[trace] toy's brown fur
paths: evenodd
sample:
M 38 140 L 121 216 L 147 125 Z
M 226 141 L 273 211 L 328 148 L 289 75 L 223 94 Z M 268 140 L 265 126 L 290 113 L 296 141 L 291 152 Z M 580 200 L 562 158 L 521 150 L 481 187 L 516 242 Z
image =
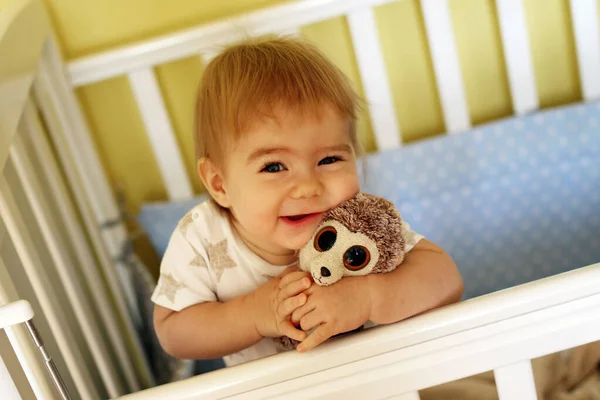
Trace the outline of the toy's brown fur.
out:
M 355 197 L 328 211 L 323 218 L 323 222 L 330 220 L 335 220 L 347 227 L 350 231 L 362 233 L 374 241 L 380 254 L 379 261 L 370 273 L 381 273 L 390 271 L 403 261 L 404 255 L 405 242 L 402 232 L 402 219 L 394 204 L 386 199 L 365 193 L 358 193 Z

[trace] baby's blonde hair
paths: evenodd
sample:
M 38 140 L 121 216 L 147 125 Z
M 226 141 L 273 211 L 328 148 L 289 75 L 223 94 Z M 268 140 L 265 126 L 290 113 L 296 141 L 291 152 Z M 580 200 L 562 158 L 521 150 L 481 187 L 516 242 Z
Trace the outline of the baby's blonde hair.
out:
M 226 143 L 237 140 L 259 118 L 274 118 L 275 109 L 289 109 L 310 115 L 318 115 L 324 105 L 332 106 L 341 116 L 349 118 L 351 125 L 350 138 L 356 152 L 360 153 L 360 147 L 355 129 L 360 100 L 345 75 L 313 46 L 300 39 L 285 37 L 274 37 L 249 41 L 227 48 L 207 65 L 201 80 L 197 96 L 195 138 L 197 160 L 207 156 L 217 162 L 221 162 Z

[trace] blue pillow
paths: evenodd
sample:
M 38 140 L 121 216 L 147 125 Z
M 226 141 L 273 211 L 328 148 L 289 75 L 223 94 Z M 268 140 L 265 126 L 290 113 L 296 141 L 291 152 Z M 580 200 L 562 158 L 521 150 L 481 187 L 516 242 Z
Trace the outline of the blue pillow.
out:
M 142 207 L 137 219 L 150 241 L 159 258 L 162 258 L 169 242 L 170 238 L 180 219 L 190 210 L 195 206 L 208 199 L 208 195 L 204 194 L 193 198 L 181 201 L 172 201 L 145 203 Z

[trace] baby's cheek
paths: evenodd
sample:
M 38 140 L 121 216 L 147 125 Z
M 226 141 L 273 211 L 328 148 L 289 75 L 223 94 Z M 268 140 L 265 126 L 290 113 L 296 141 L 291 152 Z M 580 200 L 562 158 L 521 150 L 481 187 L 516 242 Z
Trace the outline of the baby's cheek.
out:
M 349 200 L 353 197 L 359 192 L 360 188 L 358 181 L 346 180 L 348 181 L 341 182 L 338 188 L 337 194 L 338 193 L 340 197 L 339 202 L 341 202 Z

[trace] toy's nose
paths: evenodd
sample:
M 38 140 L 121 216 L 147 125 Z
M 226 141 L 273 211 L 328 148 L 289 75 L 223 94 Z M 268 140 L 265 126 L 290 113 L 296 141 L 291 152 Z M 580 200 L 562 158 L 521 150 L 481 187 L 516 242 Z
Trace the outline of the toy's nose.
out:
M 322 266 L 320 270 L 321 274 L 323 277 L 327 277 L 331 276 L 331 272 L 326 267 Z

